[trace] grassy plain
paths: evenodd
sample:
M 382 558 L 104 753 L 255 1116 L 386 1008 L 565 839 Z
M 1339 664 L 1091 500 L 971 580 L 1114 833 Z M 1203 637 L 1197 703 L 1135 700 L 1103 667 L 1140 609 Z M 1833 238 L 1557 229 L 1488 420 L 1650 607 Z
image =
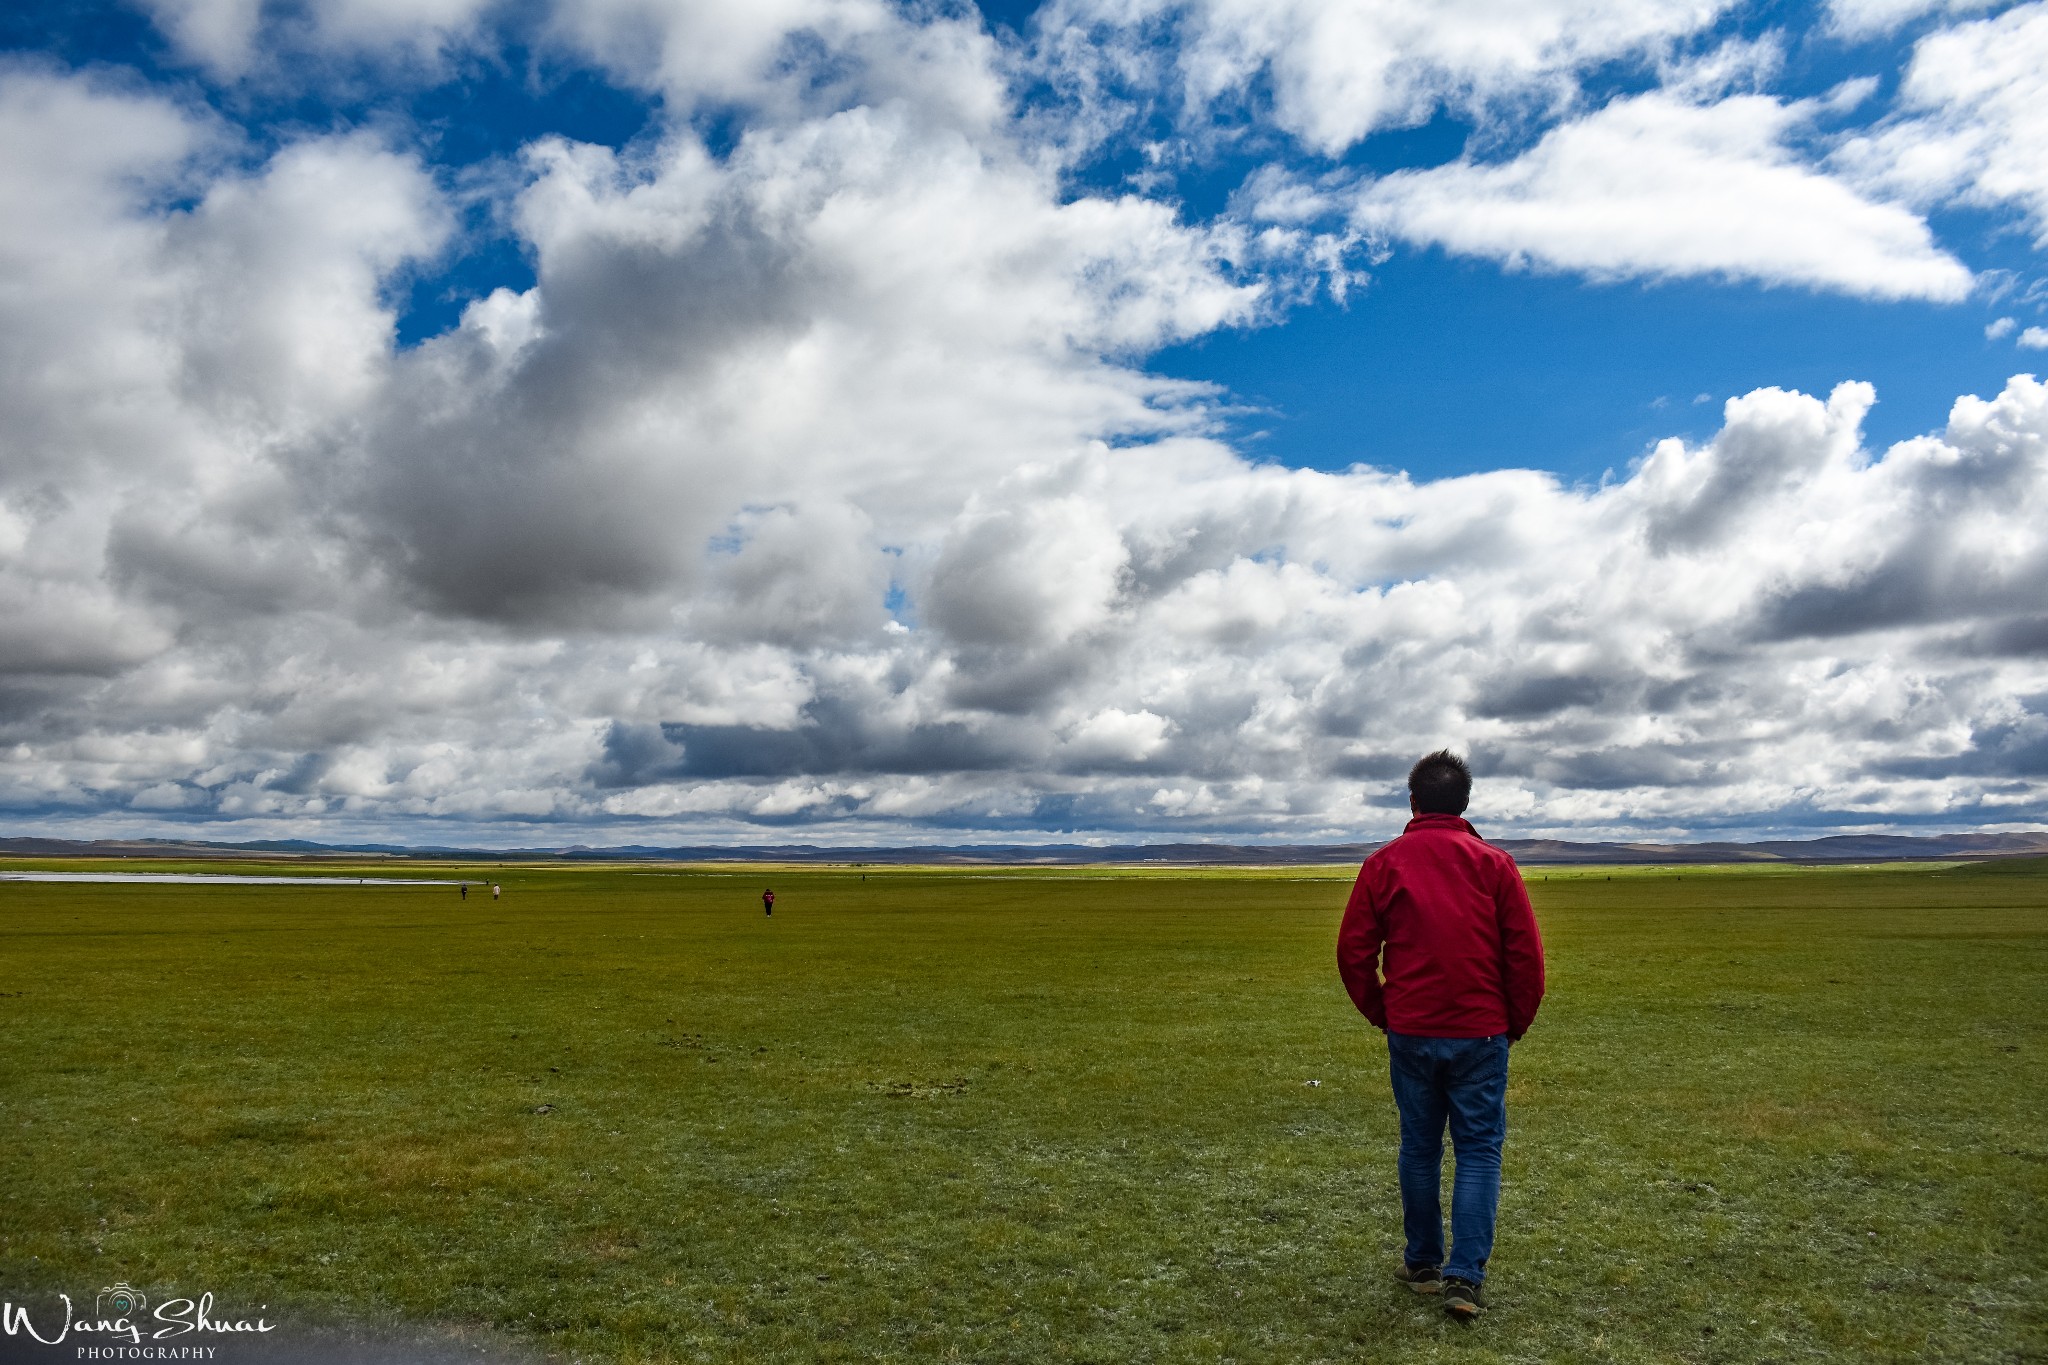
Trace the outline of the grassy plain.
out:
M 11 1298 L 127 1280 L 160 1299 L 176 1289 L 296 1315 L 463 1325 L 515 1347 L 605 1361 L 1712 1361 L 2048 1359 L 2048 862 L 1961 867 L 1529 870 L 1551 957 L 1551 999 L 1514 1060 L 1506 1194 L 1486 1319 L 1462 1330 L 1388 1279 L 1400 1244 L 1384 1048 L 1337 986 L 1330 953 L 1350 869 L 1208 872 L 500 867 L 502 903 L 444 888 L 0 885 L 0 1286 Z M 765 881 L 781 897 L 770 921 L 756 899 Z

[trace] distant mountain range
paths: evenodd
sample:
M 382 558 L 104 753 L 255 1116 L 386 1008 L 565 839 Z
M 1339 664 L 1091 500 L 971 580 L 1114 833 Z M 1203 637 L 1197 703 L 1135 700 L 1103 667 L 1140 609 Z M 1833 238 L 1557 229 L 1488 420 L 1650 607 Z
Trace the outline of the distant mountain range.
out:
M 375 858 L 509 862 L 730 861 L 817 863 L 1119 865 L 1299 865 L 1357 863 L 1379 845 L 1374 843 L 1318 845 L 1237 845 L 1193 843 L 1093 846 L 1069 844 L 843 848 L 808 845 L 555 847 L 501 850 L 385 845 L 330 845 L 298 840 L 234 843 L 148 839 L 79 841 L 30 837 L 0 839 L 0 856 L 183 859 Z M 1492 840 L 1523 864 L 1651 864 L 1757 862 L 1855 862 L 2048 856 L 2048 830 L 2013 833 L 1925 836 L 1852 835 L 1760 842 L 1626 843 L 1520 839 Z

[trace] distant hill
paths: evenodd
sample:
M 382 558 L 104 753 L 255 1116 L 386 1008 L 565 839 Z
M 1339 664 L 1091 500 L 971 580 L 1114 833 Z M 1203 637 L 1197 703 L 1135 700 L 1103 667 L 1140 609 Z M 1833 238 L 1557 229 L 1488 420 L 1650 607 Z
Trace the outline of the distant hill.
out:
M 1523 864 L 1610 863 L 1851 862 L 1993 858 L 2048 855 L 2048 830 L 2011 833 L 1926 836 L 1843 835 L 1804 840 L 1686 843 L 1580 843 L 1550 840 L 1494 840 Z
M 1122 865 L 1300 865 L 1356 863 L 1379 845 L 1372 843 L 1320 845 L 1244 845 L 1181 843 L 1105 846 L 1032 844 L 845 848 L 808 845 L 742 846 L 583 846 L 503 850 L 385 845 L 330 845 L 298 840 L 236 843 L 148 839 L 82 841 L 30 837 L 0 839 L 0 856 L 180 859 L 380 858 L 485 861 L 747 861 L 812 863 Z M 1995 858 L 2048 855 L 2048 830 L 2013 833 L 1922 836 L 1848 835 L 1757 842 L 1625 843 L 1519 839 L 1493 840 L 1523 864 L 1648 864 L 1762 862 L 1816 863 Z

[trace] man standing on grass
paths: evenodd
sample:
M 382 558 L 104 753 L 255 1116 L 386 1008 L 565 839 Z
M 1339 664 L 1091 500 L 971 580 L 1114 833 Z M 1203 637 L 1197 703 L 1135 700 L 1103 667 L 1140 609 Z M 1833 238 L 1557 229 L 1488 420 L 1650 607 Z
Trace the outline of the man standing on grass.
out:
M 1403 834 L 1365 859 L 1344 914 L 1337 951 L 1340 974 L 1358 1010 L 1387 1036 L 1392 1087 L 1400 1122 L 1399 1178 L 1406 1246 L 1399 1278 L 1418 1293 L 1442 1293 L 1445 1309 L 1454 1317 L 1470 1321 L 1485 1307 L 1481 1287 L 1494 1239 L 1499 1196 L 1509 1049 L 1532 1023 L 1544 992 L 1544 953 L 1526 890 L 1512 857 L 1482 841 L 1463 816 L 1472 780 L 1465 762 L 1445 749 L 1422 758 L 1408 776 L 1411 818 Z M 1440 1191 L 1444 1132 L 1447 1122 L 1455 1152 L 1450 1254 L 1446 1261 Z

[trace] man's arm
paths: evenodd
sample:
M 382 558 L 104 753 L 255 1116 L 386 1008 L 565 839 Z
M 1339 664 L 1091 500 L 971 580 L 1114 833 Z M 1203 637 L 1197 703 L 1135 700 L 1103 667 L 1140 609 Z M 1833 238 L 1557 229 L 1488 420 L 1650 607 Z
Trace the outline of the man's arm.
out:
M 1382 988 L 1378 970 L 1380 954 L 1384 938 L 1384 927 L 1368 884 L 1369 867 L 1362 866 L 1347 905 L 1338 936 L 1337 958 L 1340 975 L 1356 1007 L 1374 1026 L 1384 1030 L 1387 1025 Z
M 1503 950 L 1504 992 L 1507 1004 L 1509 1040 L 1519 1040 L 1533 1022 L 1545 991 L 1545 968 L 1543 946 L 1526 888 L 1517 868 L 1510 861 L 1496 893 L 1496 912 Z

